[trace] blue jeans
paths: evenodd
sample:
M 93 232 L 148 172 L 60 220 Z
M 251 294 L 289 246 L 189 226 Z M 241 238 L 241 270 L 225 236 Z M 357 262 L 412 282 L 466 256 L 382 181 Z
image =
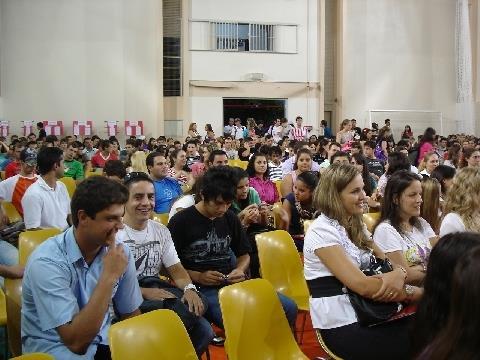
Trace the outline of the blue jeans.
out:
M 18 249 L 6 241 L 0 240 L 0 265 L 10 266 L 14 265 L 18 265 Z M 4 287 L 4 278 L 0 276 L 0 285 L 3 289 Z
M 207 300 L 208 304 L 208 308 L 204 316 L 208 320 L 217 326 L 223 329 L 223 320 L 220 307 L 218 293 L 221 287 L 199 287 L 199 291 L 204 295 Z M 295 302 L 286 296 L 278 292 L 278 296 L 288 321 L 291 327 L 294 327 L 296 320 L 298 308 Z

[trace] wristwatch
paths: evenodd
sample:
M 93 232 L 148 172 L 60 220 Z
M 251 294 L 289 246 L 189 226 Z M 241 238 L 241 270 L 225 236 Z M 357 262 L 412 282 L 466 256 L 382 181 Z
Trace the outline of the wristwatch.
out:
M 186 292 L 188 290 L 192 290 L 196 292 L 198 292 L 198 290 L 196 286 L 194 284 L 190 283 L 191 284 L 187 284 L 184 288 L 184 292 Z

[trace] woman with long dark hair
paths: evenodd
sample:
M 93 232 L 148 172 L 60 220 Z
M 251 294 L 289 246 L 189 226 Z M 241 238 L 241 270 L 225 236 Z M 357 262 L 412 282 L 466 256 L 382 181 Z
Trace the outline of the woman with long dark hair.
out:
M 249 178 L 250 186 L 254 188 L 258 193 L 262 202 L 272 205 L 280 199 L 277 188 L 275 184 L 270 180 L 269 173 L 269 167 L 267 159 L 267 155 L 262 153 L 254 153 L 251 157 L 247 166 L 246 170 L 248 174 Z
M 447 324 L 452 308 L 455 303 L 456 311 L 460 311 L 462 307 L 466 313 L 476 321 L 480 318 L 480 314 L 470 312 L 479 310 L 477 302 L 472 309 L 466 302 L 457 305 L 452 299 L 453 292 L 452 281 L 454 270 L 461 259 L 465 258 L 474 248 L 480 248 L 480 233 L 462 233 L 453 233 L 442 237 L 432 251 L 424 283 L 424 292 L 416 312 L 414 333 L 414 349 L 416 353 L 425 352 L 418 359 L 439 359 L 428 355 L 436 348 L 428 345 L 435 340 Z M 478 287 L 478 274 L 480 270 L 476 271 L 474 279 L 467 283 L 470 287 Z M 479 354 L 478 348 L 474 357 L 448 357 L 448 359 L 474 359 Z M 478 345 L 478 327 L 473 327 L 475 331 L 475 340 Z M 478 302 L 478 296 L 468 301 Z M 450 332 L 449 336 L 457 336 L 457 333 Z M 456 347 L 456 351 L 469 349 Z M 469 330 L 465 327 L 466 321 L 463 325 L 463 330 Z
M 434 150 L 434 145 L 436 137 L 436 131 L 432 127 L 428 127 L 425 131 L 420 141 L 418 149 L 419 153 L 418 158 L 418 163 L 420 163 L 425 155 L 426 154 Z
M 385 194 L 381 208 L 381 215 L 378 223 L 374 228 L 373 240 L 392 262 L 404 267 L 407 271 L 407 277 L 406 281 L 410 284 L 419 285 L 423 282 L 428 261 L 432 246 L 431 242 L 436 241 L 436 235 L 427 221 L 420 217 L 420 212 L 422 201 L 422 186 L 418 176 L 405 170 L 395 172 L 389 179 L 385 190 Z

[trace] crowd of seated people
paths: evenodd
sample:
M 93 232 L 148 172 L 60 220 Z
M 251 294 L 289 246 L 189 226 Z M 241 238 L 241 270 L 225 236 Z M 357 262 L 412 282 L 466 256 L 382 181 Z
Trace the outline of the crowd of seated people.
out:
M 13 203 L 28 230 L 56 227 L 63 232 L 37 248 L 26 269 L 18 265 L 18 251 L 12 244 L 1 240 L 0 277 L 24 278 L 22 340 L 24 352 L 48 352 L 60 358 L 110 358 L 107 333 L 111 322 L 160 308 L 172 309 L 181 317 L 199 358 L 215 335 L 210 324 L 224 328 L 217 294 L 222 287 L 261 276 L 254 235 L 277 228 L 288 231 L 304 258 L 304 274 L 310 290 L 310 316 L 328 348 L 343 359 L 365 358 L 383 352 L 390 358 L 449 358 L 453 343 L 443 328 L 453 332 L 465 315 L 449 305 L 463 300 L 467 289 L 456 273 L 474 271 L 475 246 L 480 230 L 480 140 L 468 135 L 439 136 L 429 127 L 416 141 L 409 125 L 396 144 L 388 120 L 382 128 L 359 129 L 355 120 L 344 119 L 336 136 L 322 122 L 322 132 L 315 136 L 299 116 L 293 126 L 285 119 L 276 119 L 266 128 L 251 119 L 243 125 L 241 119 L 230 119 L 223 136 L 216 137 L 210 125 L 202 136 L 193 122 L 183 143 L 168 137 L 128 138 L 123 148 L 117 138 L 85 137 L 82 142 L 75 136 L 59 137 L 41 132 L 24 137 L 0 138 L 0 166 L 3 178 L 0 184 L 0 200 Z M 344 288 L 368 299 L 388 303 L 418 304 L 418 314 L 369 327 L 360 324 Z M 390 261 L 393 271 L 375 276 L 366 276 L 362 271 L 372 256 Z M 290 325 L 294 328 L 298 305 L 282 293 L 277 294 Z M 380 214 L 371 234 L 363 223 L 363 214 L 368 211 Z M 77 188 L 71 199 L 62 178 L 72 178 Z M 154 214 L 167 214 L 168 226 L 152 220 Z M 3 226 L 10 221 L 0 206 L 0 220 Z M 469 333 L 454 340 L 469 346 Z M 472 246 L 455 245 L 452 239 L 470 241 Z M 411 341 L 412 322 L 421 334 Z M 450 297 L 452 288 L 458 289 L 459 297 Z M 305 234 L 304 221 L 313 221 Z M 89 271 L 90 280 L 80 284 Z M 113 298 L 115 311 L 108 310 Z M 168 275 L 167 281 L 159 279 L 162 274 Z

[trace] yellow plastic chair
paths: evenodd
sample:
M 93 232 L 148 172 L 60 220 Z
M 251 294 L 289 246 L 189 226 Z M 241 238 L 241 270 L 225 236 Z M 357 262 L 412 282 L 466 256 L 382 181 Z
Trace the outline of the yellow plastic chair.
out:
M 282 180 L 278 180 L 276 181 L 275 182 L 275 186 L 276 184 L 277 191 L 280 197 L 281 197 L 281 193 L 282 195 L 281 190 Z
M 5 330 L 5 334 L 7 334 L 7 314 L 6 301 L 6 297 L 4 293 L 0 287 L 0 327 L 4 327 Z M 3 357 L 4 359 L 8 358 L 8 347 L 7 336 L 5 336 L 5 340 L 3 352 Z
M 373 228 L 379 219 L 381 214 L 380 212 L 375 212 L 373 213 L 364 213 L 363 216 L 363 220 L 369 232 L 373 232 Z
M 156 360 L 160 359 L 165 360 L 197 360 L 198 358 L 196 354 L 187 332 L 178 316 L 172 310 L 156 310 L 117 323 L 111 326 L 109 332 L 109 341 L 112 358 L 112 360 Z
M 274 226 L 277 230 L 279 228 L 281 221 L 281 219 L 282 203 L 280 202 L 276 203 L 275 203 L 272 208 L 272 212 L 274 220 Z
M 232 160 L 228 160 L 228 165 L 232 167 L 239 167 L 245 170 L 246 169 L 248 165 L 248 161 L 244 161 L 236 159 Z
M 304 220 L 303 226 L 304 232 L 305 235 L 307 231 L 310 226 L 313 222 L 315 220 Z
M 309 292 L 303 272 L 303 265 L 300 256 L 293 240 L 289 233 L 283 229 L 259 234 L 255 237 L 257 245 L 260 264 L 260 272 L 263 278 L 269 281 L 273 286 L 275 290 L 293 299 L 301 311 L 309 311 Z
M 12 203 L 7 201 L 2 201 L 2 206 L 5 214 L 8 218 L 10 222 L 10 223 L 14 223 L 18 221 L 23 221 L 22 217 Z
M 62 178 L 58 180 L 60 181 L 66 185 L 70 198 L 72 198 L 76 188 L 76 183 L 74 179 L 70 177 L 62 177 Z
M 5 279 L 5 286 L 6 304 L 7 318 L 8 340 L 10 351 L 14 357 L 22 354 L 21 335 L 21 323 L 22 279 Z
M 169 213 L 153 213 L 152 218 L 152 220 L 156 221 L 166 226 L 167 226 L 168 223 Z
M 309 359 L 302 352 L 295 340 L 275 290 L 269 282 L 263 279 L 253 279 L 222 288 L 219 293 L 219 298 L 224 324 L 226 338 L 225 343 L 225 350 L 229 360 L 258 360 L 273 359 L 277 360 L 290 359 Z
M 20 233 L 19 238 L 19 264 L 25 266 L 29 256 L 37 246 L 47 239 L 56 235 L 62 232 L 56 228 L 44 228 L 46 229 L 31 230 Z
M 11 360 L 54 360 L 56 359 L 52 356 L 48 354 L 42 353 L 31 353 L 23 355 L 13 358 L 9 359 Z
M 2 180 L 5 180 L 5 171 L 0 171 L 0 176 Z
M 283 230 L 276 230 L 278 231 L 267 232 L 256 235 L 256 240 L 260 265 L 260 273 L 262 277 L 270 282 L 277 291 L 285 295 L 294 301 L 297 305 L 299 311 L 302 312 L 303 317 L 299 342 L 303 343 L 303 337 L 306 321 L 306 317 L 309 311 L 309 292 L 303 272 L 303 264 L 297 249 L 293 240 L 289 233 Z

